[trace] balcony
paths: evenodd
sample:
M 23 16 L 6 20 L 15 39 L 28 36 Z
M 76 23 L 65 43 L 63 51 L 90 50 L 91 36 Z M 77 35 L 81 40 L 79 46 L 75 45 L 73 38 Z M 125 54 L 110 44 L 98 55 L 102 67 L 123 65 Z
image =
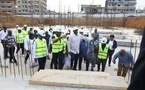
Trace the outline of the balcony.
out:
M 135 9 L 135 6 L 118 6 L 120 7 L 116 6 L 118 7 L 110 6 L 109 5 L 108 9 L 115 9 L 113 8 L 118 9 Z

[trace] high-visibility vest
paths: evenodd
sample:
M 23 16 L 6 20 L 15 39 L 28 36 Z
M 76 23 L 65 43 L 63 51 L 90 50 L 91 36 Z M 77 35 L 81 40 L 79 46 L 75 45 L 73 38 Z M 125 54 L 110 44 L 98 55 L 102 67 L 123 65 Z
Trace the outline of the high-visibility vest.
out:
M 35 53 L 37 57 L 39 56 L 43 56 L 47 55 L 47 51 L 46 44 L 47 46 L 46 41 L 45 39 L 42 39 L 42 41 L 38 40 L 40 39 L 36 39 L 36 49 Z
M 67 53 L 66 52 L 66 50 L 67 42 L 66 44 L 67 40 L 65 37 L 63 40 L 64 44 L 63 42 L 63 54 Z
M 59 41 L 54 43 L 51 41 L 52 47 L 52 53 L 58 53 L 64 49 L 63 47 L 64 43 L 64 40 L 62 39 L 60 40 Z M 55 39 L 60 38 L 55 35 L 57 34 L 54 34 Z
M 24 37 L 22 32 L 20 33 L 16 33 L 16 42 L 19 43 L 24 43 Z
M 24 38 L 28 35 L 28 31 L 26 30 L 22 30 Z
M 102 47 L 102 43 L 100 43 L 99 46 L 98 55 L 98 59 L 107 59 L 108 49 L 109 51 L 109 45 L 107 43 L 103 51 Z

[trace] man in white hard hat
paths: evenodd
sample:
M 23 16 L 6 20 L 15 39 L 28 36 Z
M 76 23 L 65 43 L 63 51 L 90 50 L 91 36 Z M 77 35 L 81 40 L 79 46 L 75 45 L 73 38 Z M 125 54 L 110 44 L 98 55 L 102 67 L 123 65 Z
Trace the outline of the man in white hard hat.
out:
M 15 32 L 16 34 L 18 31 L 19 25 L 16 25 Z
M 71 56 L 71 68 L 73 68 L 73 70 L 78 70 L 76 69 L 79 56 L 80 42 L 82 39 L 88 40 L 88 38 L 83 36 L 84 35 L 78 34 L 78 29 L 76 28 L 73 29 L 73 34 L 70 35 L 68 41 L 68 49 L 69 53 Z
M 49 58 L 48 54 L 48 50 L 46 40 L 44 39 L 45 35 L 45 31 L 41 30 L 37 33 L 39 33 L 39 35 L 37 39 L 35 41 L 33 47 L 34 45 L 33 49 L 34 47 L 33 51 L 35 63 L 36 62 L 38 61 L 39 66 L 38 71 L 42 69 L 45 69 L 46 58 Z
M 66 42 L 65 42 L 64 38 L 66 38 L 66 35 L 62 35 L 61 32 L 62 34 L 62 28 L 60 27 L 56 27 L 55 32 L 55 33 L 52 37 L 51 43 L 52 47 L 52 58 L 51 65 L 50 65 L 52 69 L 53 64 L 54 62 L 54 66 L 56 70 L 57 68 L 58 61 L 56 60 L 59 60 L 59 69 L 62 69 L 63 67 L 63 63 L 64 55 L 63 54 L 65 47 Z
M 24 56 L 24 38 L 21 28 L 18 28 L 18 33 L 16 33 L 16 42 L 17 48 L 16 52 L 18 55 L 18 52 L 21 48 L 22 50 L 22 56 Z
M 101 43 L 99 43 L 97 54 L 98 56 L 98 63 L 97 61 L 98 66 L 98 70 L 96 71 L 100 71 L 100 64 L 102 63 L 102 70 L 101 71 L 104 72 L 105 71 L 105 67 L 108 55 L 109 47 L 109 45 L 107 43 L 107 38 L 103 37 L 101 40 Z

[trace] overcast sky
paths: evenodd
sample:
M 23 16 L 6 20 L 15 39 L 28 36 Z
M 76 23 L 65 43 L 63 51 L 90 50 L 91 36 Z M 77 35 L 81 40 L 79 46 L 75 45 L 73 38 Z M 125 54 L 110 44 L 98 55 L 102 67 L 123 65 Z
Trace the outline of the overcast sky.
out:
M 68 7 L 69 9 L 70 7 L 71 11 L 74 11 L 77 12 L 79 8 L 80 11 L 80 6 L 78 9 L 78 5 L 79 6 L 82 4 L 90 4 L 94 3 L 96 5 L 100 5 L 105 6 L 105 1 L 107 0 L 47 0 L 48 5 L 48 9 L 53 10 L 55 9 L 57 11 L 62 10 L 62 12 L 66 11 L 64 12 L 68 11 Z M 137 0 L 137 5 L 136 6 L 137 8 L 141 8 L 141 9 L 145 7 L 145 2 L 144 4 L 145 0 Z M 63 8 L 59 9 L 60 5 L 62 7 Z

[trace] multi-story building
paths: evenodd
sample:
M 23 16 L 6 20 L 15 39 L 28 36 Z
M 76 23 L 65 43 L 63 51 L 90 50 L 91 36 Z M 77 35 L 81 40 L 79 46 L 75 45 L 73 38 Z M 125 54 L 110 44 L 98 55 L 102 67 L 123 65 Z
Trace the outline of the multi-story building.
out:
M 106 12 L 107 13 L 117 13 L 115 14 L 120 13 L 127 13 L 125 14 L 135 13 L 136 8 L 135 5 L 137 4 L 136 0 L 106 0 L 106 6 L 105 4 Z
M 16 12 L 15 4 L 16 2 L 15 1 L 17 0 L 0 0 L 0 11 L 8 14 L 15 14 Z
M 47 14 L 47 0 L 16 0 L 17 10 L 16 10 L 18 15 L 29 15 L 33 13 L 33 14 L 38 15 L 43 14 L 43 15 Z
M 104 13 L 105 9 L 105 7 L 101 7 L 101 5 L 81 5 L 81 11 L 82 13 L 91 14 L 100 14 Z

